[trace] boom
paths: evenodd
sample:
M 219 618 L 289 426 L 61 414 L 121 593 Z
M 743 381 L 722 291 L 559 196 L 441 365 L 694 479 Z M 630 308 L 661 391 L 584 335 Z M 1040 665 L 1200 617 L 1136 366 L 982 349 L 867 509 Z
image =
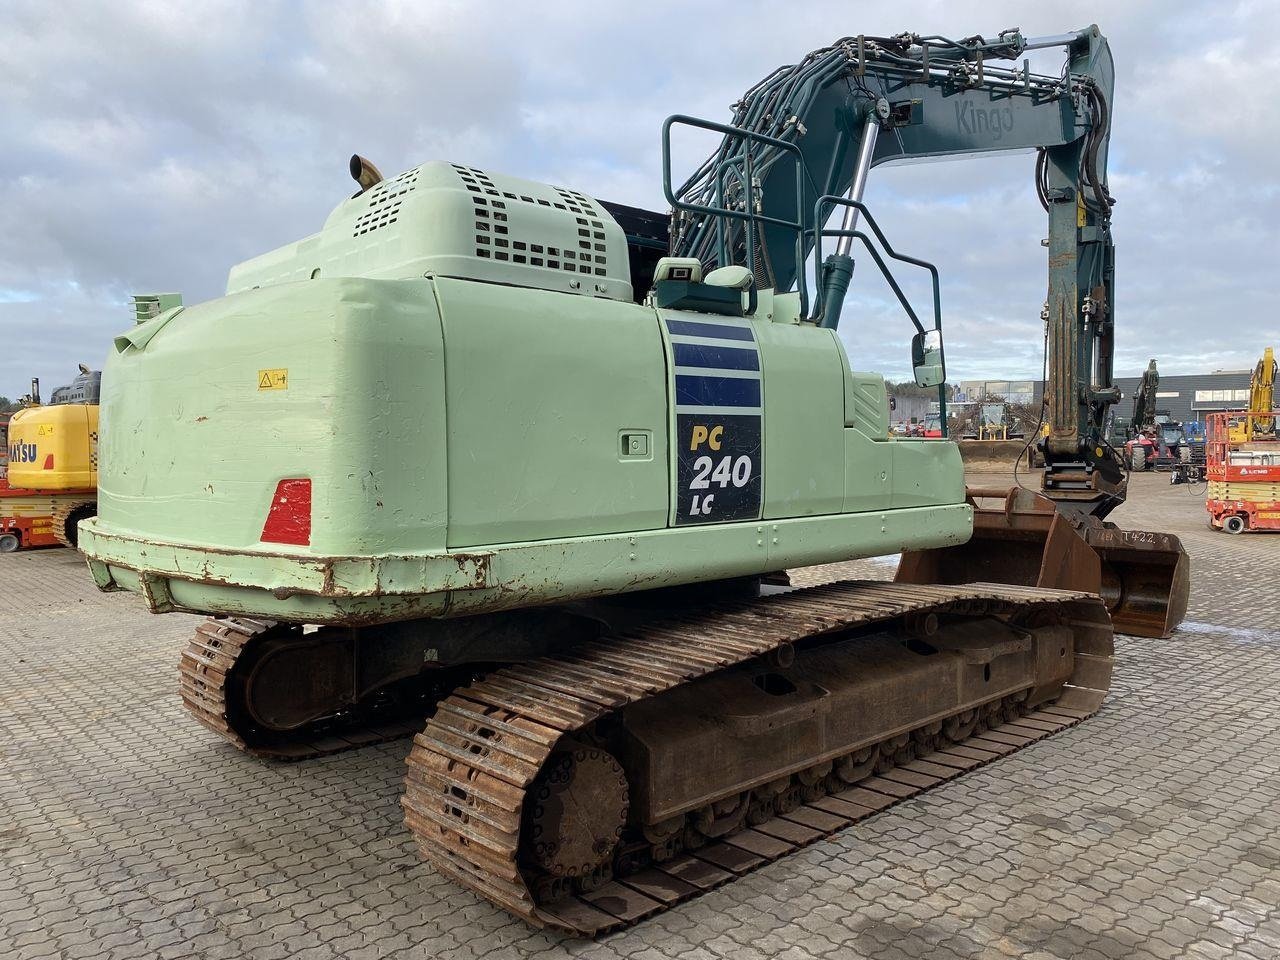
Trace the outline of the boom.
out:
M 858 230 L 863 189 L 870 168 L 897 160 L 972 155 L 1035 148 L 1036 191 L 1048 215 L 1048 292 L 1042 315 L 1048 327 L 1044 493 L 1075 514 L 1102 517 L 1124 498 L 1125 478 L 1120 458 L 1103 439 L 1108 407 L 1120 398 L 1113 381 L 1113 250 L 1110 228 L 1112 201 L 1105 176 L 1114 72 L 1108 44 L 1095 25 L 1075 33 L 1031 40 L 1012 29 L 989 41 L 979 36 L 958 41 L 915 35 L 846 38 L 768 76 L 745 93 L 720 146 L 679 189 L 667 191 L 675 211 L 671 243 L 672 254 L 699 258 L 707 267 L 748 262 L 760 287 L 797 292 L 813 323 L 834 328 L 854 265 L 849 254 L 855 239 L 871 248 L 870 239 Z M 1032 73 L 1025 52 L 1055 46 L 1066 47 L 1068 60 L 1060 76 Z M 825 235 L 838 237 L 835 253 L 822 260 L 812 301 L 804 266 Z M 844 209 L 839 230 L 826 229 L 824 223 L 836 206 Z
M 1134 396 L 1131 427 L 1135 435 L 1155 424 L 1155 405 L 1159 379 L 1156 360 L 1152 358 L 1140 381 L 1138 388 Z
M 1251 414 L 1261 411 L 1271 411 L 1274 406 L 1274 388 L 1276 376 L 1276 363 L 1272 346 L 1268 346 L 1259 360 L 1251 378 L 1249 400 L 1249 410 Z M 1250 434 L 1255 435 L 1273 435 L 1276 431 L 1275 417 L 1270 416 L 1250 416 Z

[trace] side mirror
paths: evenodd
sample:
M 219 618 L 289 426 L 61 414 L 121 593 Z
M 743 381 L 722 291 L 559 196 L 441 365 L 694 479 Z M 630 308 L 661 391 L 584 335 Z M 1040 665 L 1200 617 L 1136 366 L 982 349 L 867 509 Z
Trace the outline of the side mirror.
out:
M 934 387 L 945 383 L 945 370 L 941 334 L 937 329 L 916 333 L 912 341 L 912 362 L 915 382 L 918 387 Z

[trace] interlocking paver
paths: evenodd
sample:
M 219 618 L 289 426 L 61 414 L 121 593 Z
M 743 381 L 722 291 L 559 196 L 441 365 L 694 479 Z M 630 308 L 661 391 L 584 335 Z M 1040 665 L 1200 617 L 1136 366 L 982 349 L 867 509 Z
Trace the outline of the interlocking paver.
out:
M 419 859 L 397 816 L 405 742 L 297 764 L 268 764 L 240 755 L 185 718 L 175 693 L 175 660 L 197 619 L 178 615 L 149 617 L 130 594 L 97 594 L 74 554 L 51 551 L 0 556 L 0 663 L 0 957 L 407 957 L 441 959 L 573 956 L 602 960 L 753 958 L 1070 958 L 1273 958 L 1280 953 L 1280 706 L 1280 594 L 1266 586 L 1280 574 L 1280 538 L 1226 536 L 1208 531 L 1201 503 L 1160 476 L 1141 476 L 1116 519 L 1121 525 L 1179 533 L 1194 558 L 1192 604 L 1185 628 L 1168 642 L 1120 637 L 1114 692 L 1097 718 L 950 783 L 677 909 L 592 945 L 531 930 L 443 879 Z M 882 579 L 892 567 L 865 561 L 844 566 L 847 574 Z

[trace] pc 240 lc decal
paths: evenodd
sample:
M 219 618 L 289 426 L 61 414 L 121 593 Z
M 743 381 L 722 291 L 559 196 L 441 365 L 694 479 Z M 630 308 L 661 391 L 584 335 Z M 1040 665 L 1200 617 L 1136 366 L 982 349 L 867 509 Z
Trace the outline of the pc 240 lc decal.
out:
M 761 449 L 761 419 L 759 415 L 731 415 L 679 414 L 677 418 L 679 445 L 677 468 L 677 524 L 709 523 L 753 519 L 759 516 L 762 492 L 760 463 Z

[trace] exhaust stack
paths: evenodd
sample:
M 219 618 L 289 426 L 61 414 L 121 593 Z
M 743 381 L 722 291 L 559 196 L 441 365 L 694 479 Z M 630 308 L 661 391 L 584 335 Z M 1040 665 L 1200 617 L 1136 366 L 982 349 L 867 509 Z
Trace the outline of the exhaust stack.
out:
M 383 176 L 378 169 L 372 162 L 357 154 L 352 154 L 349 163 L 350 176 L 360 185 L 361 189 L 357 196 L 383 180 Z

